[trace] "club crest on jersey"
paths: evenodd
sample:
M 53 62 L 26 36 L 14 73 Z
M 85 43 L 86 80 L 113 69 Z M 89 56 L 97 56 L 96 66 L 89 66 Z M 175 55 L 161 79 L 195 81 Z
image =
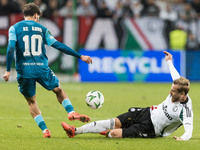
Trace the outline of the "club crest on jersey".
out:
M 179 109 L 178 108 L 177 106 L 173 106 L 173 109 L 172 107 L 173 112 L 175 112 Z

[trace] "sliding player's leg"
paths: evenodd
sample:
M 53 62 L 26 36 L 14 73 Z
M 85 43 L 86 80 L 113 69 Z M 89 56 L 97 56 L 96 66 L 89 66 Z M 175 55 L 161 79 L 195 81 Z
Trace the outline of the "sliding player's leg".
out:
M 67 124 L 64 122 L 61 123 L 61 124 L 63 128 L 66 132 L 69 137 L 73 137 L 78 134 L 91 133 L 98 133 L 109 130 L 110 129 L 114 129 L 115 127 L 115 120 L 113 117 L 112 119 L 96 121 L 86 124 L 80 127 L 75 128 L 74 126 L 71 126 Z
M 100 133 L 101 135 L 105 135 L 106 137 L 115 138 L 122 138 L 123 136 L 123 134 L 122 134 L 125 129 L 126 131 L 128 127 L 129 127 L 136 122 L 137 122 L 137 116 L 140 112 L 141 109 L 136 108 L 135 107 L 133 112 L 129 111 L 126 113 L 120 114 L 122 115 L 117 116 L 117 118 L 115 118 L 115 128 L 113 130 L 109 131 L 105 131 Z M 133 110 L 132 108 L 131 110 Z
M 121 129 L 122 124 L 120 120 L 117 118 L 115 118 L 115 122 L 114 129 Z M 109 136 L 108 135 L 111 130 L 109 129 L 106 130 L 99 133 L 100 134 L 105 136 Z
M 154 127 L 151 121 L 150 114 L 150 109 L 149 107 L 145 108 L 138 108 L 134 107 L 136 108 L 130 108 L 128 112 L 118 116 L 117 118 L 121 123 L 121 129 L 115 129 L 110 131 L 107 137 L 114 138 L 154 138 L 155 136 Z

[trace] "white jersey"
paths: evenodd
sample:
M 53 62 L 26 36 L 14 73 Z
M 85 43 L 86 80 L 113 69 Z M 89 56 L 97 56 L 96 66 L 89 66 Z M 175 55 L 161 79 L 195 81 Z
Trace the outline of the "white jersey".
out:
M 152 106 L 151 109 L 151 119 L 154 126 L 156 136 L 167 136 L 174 132 L 177 129 L 183 124 L 184 125 L 185 133 L 180 137 L 184 140 L 188 140 L 192 137 L 193 125 L 193 118 L 192 103 L 191 99 L 188 94 L 187 96 L 188 98 L 186 102 L 182 103 L 178 102 L 172 102 L 172 98 L 170 94 L 169 94 L 167 98 L 162 103 L 157 106 Z M 180 76 L 176 69 L 175 68 L 172 62 L 172 60 L 168 60 L 167 63 L 173 80 L 178 79 Z
M 188 95 L 188 100 L 184 103 L 176 102 L 172 102 L 170 93 L 167 98 L 162 103 L 157 106 L 152 106 L 151 109 L 151 119 L 154 126 L 156 136 L 167 136 L 171 134 L 183 124 L 185 129 L 185 133 L 181 138 L 185 140 L 189 140 L 190 139 L 192 135 L 193 125 L 193 119 L 192 102 L 189 96 Z

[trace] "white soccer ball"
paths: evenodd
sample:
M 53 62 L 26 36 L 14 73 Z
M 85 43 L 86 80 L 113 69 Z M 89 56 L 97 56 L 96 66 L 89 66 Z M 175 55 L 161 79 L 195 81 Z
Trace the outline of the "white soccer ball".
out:
M 94 91 L 96 90 L 88 92 L 87 96 L 86 94 L 86 100 L 85 98 L 86 103 L 88 106 L 89 107 L 93 109 L 98 109 L 102 107 L 104 102 L 104 97 L 102 93 L 98 91 Z

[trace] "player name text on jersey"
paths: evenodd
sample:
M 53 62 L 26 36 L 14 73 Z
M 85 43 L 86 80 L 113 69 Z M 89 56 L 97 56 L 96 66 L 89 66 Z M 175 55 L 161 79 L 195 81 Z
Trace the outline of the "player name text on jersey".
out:
M 36 27 L 32 26 L 32 31 L 37 31 L 42 32 L 42 29 L 40 27 Z M 28 27 L 23 27 L 23 31 L 29 31 Z
M 40 27 L 36 27 L 32 26 L 32 31 L 38 31 L 42 32 L 42 29 Z

